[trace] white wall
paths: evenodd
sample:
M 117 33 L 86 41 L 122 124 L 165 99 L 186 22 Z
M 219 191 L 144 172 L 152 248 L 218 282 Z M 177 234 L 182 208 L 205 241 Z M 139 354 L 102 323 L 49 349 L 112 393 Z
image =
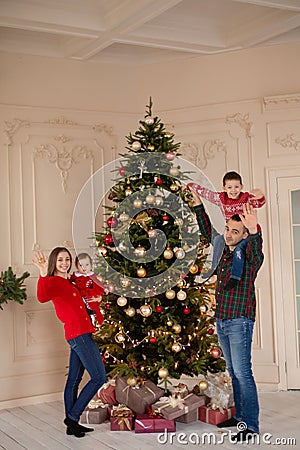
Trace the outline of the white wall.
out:
M 138 120 L 143 116 L 150 94 L 154 102 L 154 111 L 175 134 L 176 140 L 181 141 L 183 156 L 198 165 L 218 188 L 223 174 L 227 169 L 236 169 L 242 173 L 246 189 L 259 185 L 269 195 L 268 172 L 271 168 L 300 166 L 299 152 L 293 147 L 287 149 L 275 141 L 292 132 L 299 137 L 300 110 L 300 98 L 297 94 L 290 98 L 277 96 L 300 93 L 300 44 L 246 50 L 229 54 L 193 58 L 184 61 L 141 67 L 102 66 L 95 64 L 36 57 L 0 54 L 1 67 L 0 118 L 2 124 L 0 177 L 3 181 L 0 199 L 3 213 L 0 228 L 1 243 L 0 268 L 5 269 L 10 263 L 20 271 L 29 270 L 32 274 L 28 287 L 29 298 L 25 305 L 8 305 L 0 313 L 0 400 L 4 406 L 36 397 L 40 399 L 62 391 L 67 363 L 67 352 L 61 327 L 57 323 L 51 307 L 45 309 L 35 300 L 36 271 L 31 263 L 32 247 L 50 248 L 71 240 L 71 212 L 78 194 L 84 182 L 92 172 L 124 151 L 125 135 L 138 128 Z M 271 241 L 269 237 L 271 212 L 278 207 L 269 198 L 267 207 L 259 213 L 264 232 L 266 260 L 257 283 L 259 302 L 257 323 L 254 344 L 254 370 L 261 389 L 276 389 L 285 386 L 284 374 L 280 368 L 283 363 L 284 351 L 278 349 L 284 339 L 284 329 L 275 328 L 277 307 L 273 290 Z M 92 156 L 73 165 L 68 172 L 68 188 L 63 192 L 60 170 L 46 158 L 37 157 L 36 150 L 42 146 L 53 145 L 59 148 L 64 142 L 71 153 L 75 145 L 82 145 Z M 56 205 L 62 215 L 60 224 L 48 204 Z

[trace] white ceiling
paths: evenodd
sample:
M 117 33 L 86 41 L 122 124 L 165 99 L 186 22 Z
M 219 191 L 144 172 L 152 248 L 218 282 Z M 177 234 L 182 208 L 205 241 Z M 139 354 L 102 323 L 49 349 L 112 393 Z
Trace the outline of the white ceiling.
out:
M 300 42 L 300 0 L 0 0 L 0 51 L 86 61 L 93 61 L 135 65 L 189 58 L 195 56 L 222 53 L 258 46 L 274 45 L 284 43 Z

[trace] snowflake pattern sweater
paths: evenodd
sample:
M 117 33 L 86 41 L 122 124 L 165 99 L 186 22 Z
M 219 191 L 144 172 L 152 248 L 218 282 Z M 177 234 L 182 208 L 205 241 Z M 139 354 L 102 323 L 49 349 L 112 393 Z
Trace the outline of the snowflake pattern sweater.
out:
M 255 208 L 261 208 L 266 202 L 265 198 L 264 196 L 259 199 L 255 198 L 254 195 L 248 192 L 241 192 L 238 199 L 233 199 L 229 198 L 226 192 L 215 192 L 210 190 L 195 183 L 190 183 L 186 186 L 191 188 L 196 191 L 199 196 L 220 207 L 224 216 L 226 221 L 230 219 L 234 214 L 242 214 L 243 210 L 243 204 L 248 203 Z

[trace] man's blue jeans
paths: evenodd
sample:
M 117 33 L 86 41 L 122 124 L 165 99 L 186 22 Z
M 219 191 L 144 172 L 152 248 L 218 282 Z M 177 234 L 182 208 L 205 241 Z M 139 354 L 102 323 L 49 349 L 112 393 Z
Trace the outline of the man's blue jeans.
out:
M 216 319 L 218 337 L 229 372 L 232 379 L 233 391 L 236 410 L 235 418 L 239 421 L 243 421 L 247 424 L 247 428 L 255 432 L 259 433 L 259 422 L 258 424 L 259 408 L 257 390 L 252 371 L 251 354 L 251 350 L 254 321 L 244 317 L 225 320 Z
M 104 365 L 97 345 L 93 339 L 91 333 L 87 333 L 67 341 L 70 346 L 70 354 L 68 378 L 65 387 L 64 395 L 65 411 L 66 417 L 78 422 L 83 411 L 89 402 L 104 383 L 106 379 L 106 375 Z M 90 379 L 78 395 L 78 389 L 84 373 L 84 369 L 89 373 Z

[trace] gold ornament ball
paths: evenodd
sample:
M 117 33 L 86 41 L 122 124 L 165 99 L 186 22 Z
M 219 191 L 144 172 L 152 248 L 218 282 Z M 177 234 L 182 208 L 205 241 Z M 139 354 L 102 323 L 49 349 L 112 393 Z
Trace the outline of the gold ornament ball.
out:
M 178 353 L 180 350 L 181 352 L 182 346 L 182 344 L 178 342 L 174 342 L 172 346 L 172 351 L 175 351 L 173 352 Z
M 146 251 L 146 250 L 143 246 L 139 245 L 139 246 L 135 248 L 134 253 L 135 255 L 139 257 L 143 257 L 145 255 Z
M 125 311 L 128 316 L 130 317 L 134 317 L 136 312 L 136 311 L 133 307 L 129 307 L 129 309 L 128 307 L 126 311 Z
M 185 281 L 183 279 L 179 279 L 176 284 L 177 284 L 178 288 L 179 286 L 180 288 L 185 286 Z
M 136 377 L 132 376 L 133 377 L 128 377 L 127 380 L 127 385 L 132 387 L 136 386 L 137 382 L 137 381 Z
M 199 308 L 200 312 L 204 314 L 205 313 L 207 309 L 205 305 L 201 305 Z
M 151 194 L 148 194 L 145 199 L 146 201 L 146 203 L 151 204 L 153 204 L 155 200 L 155 196 Z
M 133 204 L 134 208 L 139 208 L 141 207 L 143 203 L 141 199 L 137 198 L 133 201 Z
M 180 227 L 183 225 L 183 219 L 179 218 L 177 218 L 174 220 L 174 224 L 175 224 Z
M 126 305 L 127 303 L 127 298 L 124 296 L 120 296 L 117 300 L 117 304 L 122 307 Z
M 131 146 L 133 150 L 140 150 L 141 148 L 141 143 L 138 141 L 134 141 Z
M 199 272 L 198 271 L 199 269 L 197 264 L 192 264 L 192 265 L 189 270 L 191 274 L 195 274 Z
M 120 285 L 125 288 L 129 287 L 130 283 L 131 283 L 129 279 L 125 277 L 120 280 Z
M 170 320 L 168 320 L 167 323 L 168 326 L 172 326 L 173 324 L 174 323 Z
M 181 290 L 179 291 L 178 291 L 177 295 L 177 299 L 181 301 L 184 301 L 186 299 L 187 295 L 185 291 Z
M 167 259 L 172 259 L 173 255 L 173 251 L 172 251 L 171 247 L 167 247 L 163 254 L 164 258 Z
M 180 324 L 174 324 L 172 328 L 173 328 L 174 332 L 178 334 L 181 332 L 181 328 L 182 329 Z
M 155 150 L 155 146 L 151 144 L 150 143 L 147 147 L 147 149 L 151 151 Z
M 101 276 L 97 276 L 98 281 L 101 283 L 105 282 L 104 281 L 104 278 Z
M 175 298 L 176 292 L 174 290 L 170 289 L 166 291 L 165 296 L 168 298 L 166 299 L 170 299 L 170 300 Z
M 167 368 L 162 367 L 162 369 L 161 367 L 158 371 L 158 374 L 159 378 L 164 379 L 168 377 L 169 376 L 169 372 Z
M 115 337 L 115 341 L 118 343 L 123 343 L 125 341 L 125 337 L 122 332 L 120 332 L 116 334 Z
M 146 276 L 146 269 L 142 267 L 141 267 L 137 269 L 137 273 L 138 277 L 142 278 Z
M 177 192 L 179 188 L 179 187 L 176 183 L 172 183 L 170 186 L 170 190 L 174 192 Z
M 107 250 L 104 246 L 100 246 L 99 248 L 98 246 L 98 252 L 100 256 L 106 256 L 107 254 Z
M 199 387 L 201 391 L 203 391 L 207 389 L 208 387 L 208 382 L 205 380 L 201 380 L 199 383 Z
M 152 309 L 150 305 L 146 304 L 145 304 L 140 307 L 140 313 L 143 317 L 147 317 L 151 316 L 152 312 Z
M 125 196 L 129 196 L 134 192 L 130 189 L 132 188 L 127 188 L 125 191 Z

